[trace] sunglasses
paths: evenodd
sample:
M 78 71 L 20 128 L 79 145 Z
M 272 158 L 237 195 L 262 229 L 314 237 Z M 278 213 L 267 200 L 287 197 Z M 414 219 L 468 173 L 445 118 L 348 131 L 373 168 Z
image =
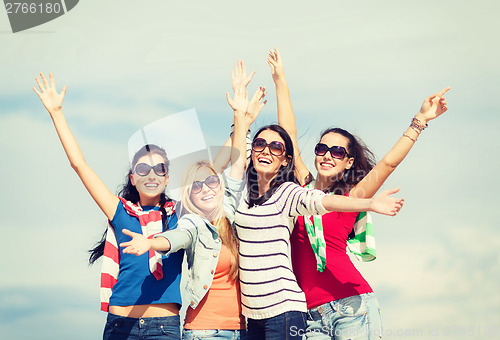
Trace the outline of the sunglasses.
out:
M 349 156 L 349 155 L 344 147 L 340 146 L 333 146 L 329 148 L 326 144 L 320 143 L 318 143 L 315 147 L 314 153 L 318 156 L 323 156 L 329 151 L 332 157 L 333 158 L 338 159 L 342 159 L 346 156 L 350 157 Z
M 167 169 L 165 163 L 159 163 L 153 166 L 150 165 L 145 163 L 140 163 L 136 165 L 134 172 L 140 176 L 147 176 L 150 172 L 152 168 L 157 176 L 165 176 L 167 173 Z
M 194 181 L 191 187 L 191 193 L 193 194 L 197 194 L 201 192 L 203 187 L 203 184 L 206 184 L 207 188 L 214 189 L 218 187 L 220 183 L 220 178 L 216 175 L 212 175 L 208 177 L 203 181 Z
M 285 147 L 282 142 L 276 141 L 272 141 L 271 143 L 267 143 L 266 139 L 260 138 L 256 138 L 252 143 L 252 150 L 256 152 L 261 152 L 267 147 L 269 147 L 269 150 L 272 155 L 277 156 L 281 156 L 285 151 Z

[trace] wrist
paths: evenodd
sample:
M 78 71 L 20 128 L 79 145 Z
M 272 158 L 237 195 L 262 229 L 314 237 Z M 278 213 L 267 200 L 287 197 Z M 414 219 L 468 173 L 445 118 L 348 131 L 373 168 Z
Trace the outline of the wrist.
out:
M 283 75 L 275 79 L 274 80 L 276 86 L 287 86 L 287 82 L 285 76 Z
M 49 114 L 54 115 L 58 115 L 62 114 L 62 108 L 60 107 L 58 108 L 48 109 Z
M 427 118 L 420 112 L 419 112 L 415 115 L 415 119 L 416 118 L 425 125 L 431 120 Z
M 242 131 L 246 133 L 246 132 L 250 130 L 250 125 L 252 125 L 248 123 L 247 120 L 242 117 L 241 118 L 235 117 L 234 122 L 234 126 L 232 126 L 232 131 Z

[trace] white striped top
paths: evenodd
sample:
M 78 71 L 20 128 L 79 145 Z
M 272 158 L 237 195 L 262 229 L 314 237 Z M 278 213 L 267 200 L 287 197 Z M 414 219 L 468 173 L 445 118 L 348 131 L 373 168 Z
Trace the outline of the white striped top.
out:
M 290 238 L 296 217 L 302 215 L 321 215 L 327 212 L 321 203 L 321 198 L 325 195 L 322 191 L 305 189 L 298 185 L 287 181 L 263 204 L 249 208 L 247 200 L 243 200 L 236 211 L 235 223 L 240 244 L 240 277 L 242 312 L 247 318 L 258 319 L 269 318 L 290 311 L 307 311 L 305 296 L 299 287 L 292 269 L 289 249 L 290 245 Z

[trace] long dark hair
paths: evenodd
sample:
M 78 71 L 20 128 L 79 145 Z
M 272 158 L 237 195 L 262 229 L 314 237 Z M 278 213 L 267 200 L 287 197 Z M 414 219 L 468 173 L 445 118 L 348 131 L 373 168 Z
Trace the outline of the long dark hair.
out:
M 362 141 L 357 137 L 345 130 L 340 128 L 329 128 L 322 133 L 320 139 L 330 133 L 335 133 L 343 136 L 348 140 L 347 151 L 350 157 L 354 158 L 354 162 L 350 169 L 346 169 L 340 178 L 334 181 L 325 192 L 343 195 L 349 190 L 350 190 L 365 177 L 376 164 L 375 157 L 374 155 Z
M 292 182 L 297 183 L 294 173 L 294 160 L 293 143 L 288 133 L 279 125 L 274 124 L 265 126 L 258 130 L 254 137 L 254 141 L 260 134 L 260 133 L 266 130 L 270 130 L 278 133 L 284 142 L 285 148 L 285 154 L 288 158 L 288 162 L 286 166 L 281 166 L 277 174 L 271 182 L 269 190 L 259 197 L 258 176 L 253 164 L 253 160 L 250 160 L 246 173 L 247 181 L 248 199 L 249 207 L 262 204 L 270 198 L 280 185 L 286 182 Z
M 146 144 L 135 154 L 131 164 L 131 168 L 127 174 L 125 183 L 117 195 L 135 204 L 139 203 L 140 196 L 138 191 L 131 181 L 131 177 L 132 171 L 140 158 L 149 154 L 157 154 L 163 157 L 166 168 L 168 173 L 170 162 L 166 154 L 165 150 L 154 144 Z M 102 236 L 100 241 L 96 244 L 94 248 L 90 249 L 89 264 L 91 265 L 99 259 L 103 255 L 107 230 L 107 228 Z M 164 207 L 165 203 L 172 201 L 163 191 L 160 196 L 159 204 L 162 217 L 163 228 L 164 232 L 166 230 L 168 221 L 166 212 Z

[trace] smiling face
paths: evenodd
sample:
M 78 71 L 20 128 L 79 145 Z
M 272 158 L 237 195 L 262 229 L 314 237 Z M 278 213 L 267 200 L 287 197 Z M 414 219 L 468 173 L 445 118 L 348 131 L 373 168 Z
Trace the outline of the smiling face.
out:
M 268 146 L 261 151 L 257 152 L 253 150 L 251 154 L 253 165 L 256 171 L 259 176 L 263 176 L 269 181 L 273 179 L 277 174 L 280 168 L 288 164 L 288 157 L 286 154 L 286 150 L 282 155 L 278 156 L 271 153 Z M 274 141 L 280 142 L 285 145 L 284 141 L 278 133 L 272 130 L 264 130 L 254 139 L 260 138 L 265 140 L 268 144 Z
M 130 176 L 131 181 L 138 191 L 141 198 L 141 204 L 144 205 L 143 200 L 159 199 L 160 194 L 164 192 L 165 188 L 168 183 L 168 174 L 164 176 L 158 176 L 152 168 L 146 176 L 141 176 L 135 172 L 135 168 L 137 164 L 144 163 L 149 165 L 153 167 L 154 166 L 160 163 L 166 163 L 163 157 L 157 154 L 153 153 L 148 154 L 143 156 L 138 159 L 137 163 L 134 167 L 133 172 Z
M 318 177 L 329 178 L 332 183 L 341 179 L 345 171 L 346 170 L 351 168 L 354 162 L 354 158 L 346 156 L 342 159 L 337 159 L 332 157 L 330 152 L 327 152 L 324 156 L 315 156 L 315 166 L 317 170 Z M 348 144 L 349 140 L 345 137 L 337 133 L 329 132 L 321 138 L 320 143 L 326 144 L 329 148 L 333 146 L 343 146 L 349 154 Z
M 219 183 L 214 181 L 209 180 L 215 178 L 206 179 L 211 176 L 215 175 L 211 169 L 207 167 L 200 167 L 196 172 L 194 177 L 193 182 L 203 182 L 201 191 L 197 192 L 192 190 L 193 186 L 191 186 L 190 193 L 190 199 L 193 204 L 204 214 L 207 219 L 211 221 L 213 214 L 216 210 L 222 203 L 222 194 L 221 187 Z M 209 184 L 203 183 L 207 180 Z

